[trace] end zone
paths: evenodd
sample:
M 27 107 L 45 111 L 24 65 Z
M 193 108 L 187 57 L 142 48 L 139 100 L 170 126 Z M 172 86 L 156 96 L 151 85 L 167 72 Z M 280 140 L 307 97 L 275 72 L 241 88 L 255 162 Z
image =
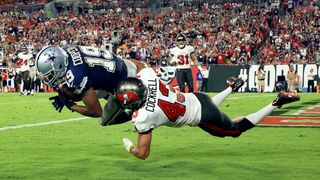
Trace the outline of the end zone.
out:
M 300 117 L 278 116 L 268 116 L 262 121 L 257 125 L 262 126 L 275 126 L 279 127 L 283 126 L 288 127 L 320 127 L 320 118 L 310 117 Z
M 320 127 L 320 106 L 315 106 L 310 109 L 306 110 L 300 110 L 292 116 L 269 116 L 262 120 L 258 125 L 261 126 L 283 127 Z

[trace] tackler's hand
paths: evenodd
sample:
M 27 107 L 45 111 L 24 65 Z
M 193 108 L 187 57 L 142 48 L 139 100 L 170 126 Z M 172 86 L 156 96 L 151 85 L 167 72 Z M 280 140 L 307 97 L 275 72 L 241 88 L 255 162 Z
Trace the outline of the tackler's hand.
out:
M 123 144 L 126 150 L 130 153 L 132 153 L 132 152 L 134 148 L 134 146 L 131 140 L 127 138 L 123 138 Z

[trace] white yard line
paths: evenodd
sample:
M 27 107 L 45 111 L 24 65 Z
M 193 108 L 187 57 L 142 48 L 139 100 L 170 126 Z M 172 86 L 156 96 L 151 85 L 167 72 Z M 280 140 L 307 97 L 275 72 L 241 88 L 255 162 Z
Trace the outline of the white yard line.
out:
M 225 100 L 235 99 L 250 98 L 257 98 L 262 96 L 253 96 L 247 95 L 249 96 L 234 97 L 230 97 Z M 273 96 L 275 99 L 276 97 L 276 95 L 272 94 L 274 95 L 269 94 L 271 95 L 263 95 L 263 97 L 265 97 L 268 96 L 266 97 Z
M 9 102 L 3 102 L 1 103 L 0 101 L 0 105 L 4 105 L 19 104 L 32 103 L 39 102 L 43 102 L 47 101 L 49 104 L 50 100 L 48 99 L 46 100 L 37 100 L 23 101 Z
M 86 120 L 90 118 L 91 117 L 81 117 L 79 118 L 75 118 L 63 120 L 59 120 L 46 122 L 36 123 L 27 124 L 15 126 L 9 126 L 0 128 L 0 131 L 4 131 L 8 130 L 19 129 L 28 127 L 43 126 L 53 124 L 63 123 L 68 122 L 77 121 Z

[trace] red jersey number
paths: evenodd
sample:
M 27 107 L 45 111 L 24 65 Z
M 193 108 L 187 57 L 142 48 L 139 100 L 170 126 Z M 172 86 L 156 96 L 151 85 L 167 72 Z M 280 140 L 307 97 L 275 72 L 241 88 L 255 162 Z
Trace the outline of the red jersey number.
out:
M 189 64 L 189 56 L 187 53 L 184 57 L 184 55 L 178 55 L 177 58 L 179 59 L 178 64 L 180 65 Z
M 158 101 L 158 105 L 166 115 L 170 121 L 174 122 L 179 118 L 177 117 L 182 116 L 185 114 L 186 110 L 186 109 L 185 105 L 181 104 L 179 104 L 185 102 L 185 98 L 183 94 L 179 92 L 175 92 L 174 89 L 169 87 L 169 89 L 164 84 L 160 82 L 160 91 L 162 95 L 167 97 L 169 96 L 169 92 L 174 93 L 176 93 L 178 102 L 173 103 L 160 99 Z M 168 90 L 170 89 L 170 91 Z M 178 103 L 179 101 L 180 103 Z
M 184 115 L 186 111 L 186 107 L 183 105 L 175 102 L 175 103 L 168 102 L 160 99 L 158 101 L 158 105 L 166 115 L 170 121 L 174 122 L 179 118 L 177 117 L 182 116 Z

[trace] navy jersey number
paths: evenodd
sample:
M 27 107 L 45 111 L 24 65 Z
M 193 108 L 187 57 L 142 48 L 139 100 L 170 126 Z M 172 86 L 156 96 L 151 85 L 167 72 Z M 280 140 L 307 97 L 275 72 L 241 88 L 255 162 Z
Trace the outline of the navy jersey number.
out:
M 108 51 L 102 51 L 97 48 L 86 46 L 79 46 L 80 51 L 84 54 L 88 56 L 84 58 L 84 59 L 89 66 L 92 67 L 97 66 L 101 66 L 105 68 L 108 72 L 114 72 L 116 68 L 115 66 L 115 62 L 111 60 L 113 59 L 113 57 L 111 53 Z

